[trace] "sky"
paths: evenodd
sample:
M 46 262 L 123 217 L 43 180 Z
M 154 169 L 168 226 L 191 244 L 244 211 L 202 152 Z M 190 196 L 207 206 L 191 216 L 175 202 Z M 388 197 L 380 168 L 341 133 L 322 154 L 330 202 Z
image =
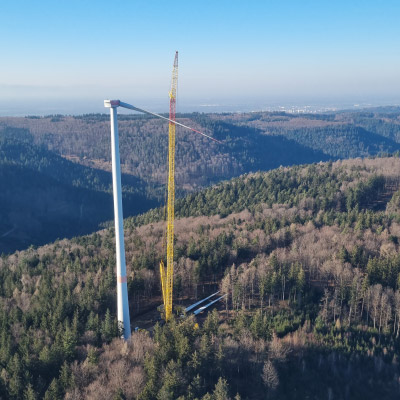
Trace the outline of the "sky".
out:
M 1 0 L 0 21 L 1 52 L 0 73 L 0 115 L 8 115 L 103 112 L 103 99 L 115 98 L 156 111 L 168 111 L 168 94 L 175 51 L 179 51 L 178 111 L 237 111 L 258 110 L 282 104 L 400 104 L 400 1 L 340 0 L 332 1 L 290 0 L 286 1 L 264 0 L 141 1 L 131 0 L 97 1 L 77 0 Z

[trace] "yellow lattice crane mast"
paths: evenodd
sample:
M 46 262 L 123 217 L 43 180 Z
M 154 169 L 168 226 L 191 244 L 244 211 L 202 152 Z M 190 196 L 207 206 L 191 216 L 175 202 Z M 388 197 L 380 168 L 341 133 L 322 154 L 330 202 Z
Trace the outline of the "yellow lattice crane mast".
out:
M 168 164 L 168 188 L 167 211 L 167 225 L 166 242 L 167 266 L 166 269 L 163 260 L 160 261 L 160 272 L 164 309 L 164 318 L 166 322 L 170 319 L 172 312 L 173 288 L 173 262 L 174 254 L 173 250 L 174 242 L 174 213 L 175 191 L 175 129 L 176 125 L 183 127 L 221 144 L 221 142 L 212 137 L 197 130 L 182 124 L 176 121 L 176 101 L 177 91 L 178 69 L 178 52 L 176 52 L 174 61 L 171 84 L 170 99 L 169 126 Z M 160 117 L 166 119 L 155 114 L 136 108 L 136 110 Z
M 169 165 L 168 178 L 168 189 L 167 212 L 167 236 L 166 240 L 167 260 L 167 264 L 166 271 L 163 260 L 161 260 L 160 265 L 160 272 L 162 291 L 164 306 L 164 317 L 167 322 L 170 318 L 172 313 L 173 281 L 173 255 L 174 233 L 174 213 L 175 191 L 175 182 L 174 178 L 175 172 L 175 124 L 170 121 L 169 126 L 168 167 Z M 178 52 L 176 52 L 174 61 L 171 84 L 171 90 L 169 94 L 170 98 L 170 104 L 169 119 L 175 122 L 178 69 Z

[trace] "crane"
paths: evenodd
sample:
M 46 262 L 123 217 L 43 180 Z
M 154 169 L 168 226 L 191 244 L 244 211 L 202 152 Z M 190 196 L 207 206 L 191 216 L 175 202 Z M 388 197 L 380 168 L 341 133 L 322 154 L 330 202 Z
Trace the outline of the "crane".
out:
M 182 125 L 175 121 L 176 113 L 177 79 L 178 81 L 178 52 L 176 51 L 174 60 L 171 83 L 171 89 L 169 93 L 170 102 L 169 119 L 169 134 L 168 157 L 168 180 L 167 219 L 166 247 L 167 259 L 167 267 L 165 268 L 164 262 L 161 258 L 160 265 L 160 275 L 164 308 L 164 318 L 167 323 L 172 314 L 173 286 L 173 279 L 174 233 L 174 214 L 175 192 L 175 129 L 176 125 Z M 192 128 L 189 129 L 219 143 L 216 139 Z
M 175 125 L 173 122 L 169 122 L 169 134 L 168 157 L 168 189 L 167 212 L 167 230 L 166 239 L 167 261 L 167 265 L 166 269 L 163 260 L 160 261 L 160 275 L 164 308 L 164 315 L 165 321 L 169 320 L 172 313 L 173 274 L 173 257 L 174 225 L 175 179 Z M 169 119 L 175 122 L 176 106 L 177 83 L 178 75 L 178 52 L 176 51 L 174 60 L 171 84 L 171 89 L 169 93 L 170 101 Z
M 221 142 L 206 134 L 179 122 L 175 121 L 176 97 L 178 65 L 178 52 L 176 52 L 174 63 L 170 96 L 170 118 L 165 117 L 160 115 L 118 100 L 104 100 L 104 106 L 110 109 L 111 143 L 112 163 L 113 196 L 114 200 L 114 214 L 116 245 L 117 302 L 118 323 L 123 339 L 128 340 L 131 334 L 129 304 L 128 300 L 126 268 L 123 225 L 122 198 L 119 147 L 118 120 L 117 108 L 120 107 L 146 114 L 165 120 L 169 122 L 169 171 L 168 194 L 168 234 L 169 244 L 167 254 L 167 271 L 165 272 L 163 261 L 160 265 L 164 304 L 165 308 L 169 312 L 166 320 L 171 316 L 172 310 L 173 261 L 173 240 L 175 187 L 174 183 L 175 157 L 175 126 L 177 125 L 208 138 L 221 144 Z

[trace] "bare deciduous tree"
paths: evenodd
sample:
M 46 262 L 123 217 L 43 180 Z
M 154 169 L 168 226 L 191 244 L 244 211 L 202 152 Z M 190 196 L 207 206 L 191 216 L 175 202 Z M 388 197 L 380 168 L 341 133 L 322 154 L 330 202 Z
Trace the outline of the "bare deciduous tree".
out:
M 261 376 L 263 381 L 267 388 L 271 390 L 275 390 L 278 387 L 279 383 L 279 379 L 277 371 L 273 364 L 270 360 L 266 360 L 264 364 L 263 369 Z

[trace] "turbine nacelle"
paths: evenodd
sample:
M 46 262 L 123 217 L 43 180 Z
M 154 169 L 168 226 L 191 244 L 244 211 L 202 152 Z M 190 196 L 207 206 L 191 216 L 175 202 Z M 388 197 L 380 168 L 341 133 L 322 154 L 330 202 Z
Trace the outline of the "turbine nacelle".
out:
M 118 100 L 104 100 L 104 107 L 108 108 L 112 108 L 120 106 L 120 101 Z

